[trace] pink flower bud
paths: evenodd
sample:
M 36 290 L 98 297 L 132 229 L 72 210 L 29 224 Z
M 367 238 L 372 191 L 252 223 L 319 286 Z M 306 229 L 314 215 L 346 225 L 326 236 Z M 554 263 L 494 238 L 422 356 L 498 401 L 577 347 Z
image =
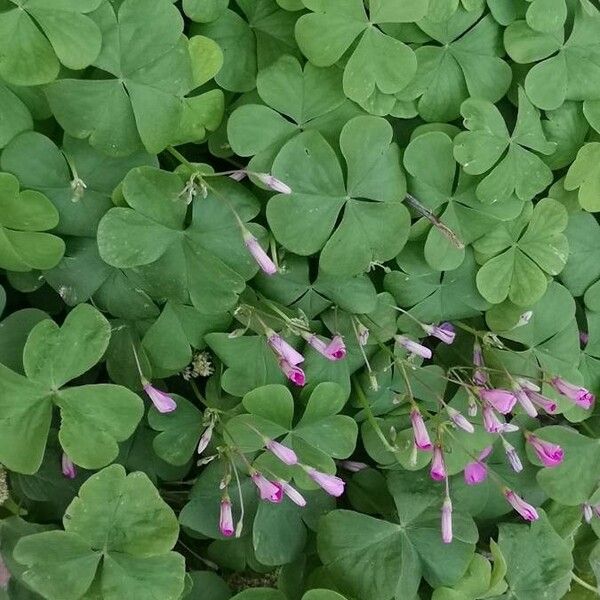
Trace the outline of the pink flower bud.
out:
M 252 235 L 248 230 L 244 228 L 242 234 L 246 247 L 260 268 L 265 274 L 270 275 L 277 273 L 277 267 L 270 257 L 261 246 L 255 236 Z
M 449 345 L 453 343 L 455 338 L 456 334 L 454 327 L 451 323 L 445 322 L 438 326 L 432 325 L 422 325 L 425 332 L 429 335 L 435 337 L 440 340 L 444 343 Z
M 279 362 L 279 366 L 284 374 L 291 382 L 300 387 L 304 386 L 306 381 L 304 372 L 301 368 L 292 365 L 285 360 L 280 358 Z
M 473 373 L 473 380 L 476 385 L 486 385 L 488 381 L 488 376 L 487 372 L 480 367 L 484 367 L 483 355 L 480 343 L 475 340 L 473 348 L 473 363 L 476 368 Z
M 501 422 L 491 406 L 486 404 L 484 406 L 482 411 L 484 428 L 490 433 L 497 433 L 502 432 L 505 424 Z
M 432 450 L 432 444 L 426 427 L 422 416 L 419 410 L 415 408 L 416 409 L 411 410 L 410 417 L 413 430 L 414 442 L 416 447 L 421 450 Z
M 272 482 L 267 479 L 259 472 L 255 472 L 250 476 L 259 490 L 260 498 L 274 503 L 278 503 L 282 501 L 283 495 L 283 489 L 280 484 Z
M 368 468 L 368 465 L 362 462 L 354 461 L 346 460 L 348 461 L 340 461 L 338 464 L 347 471 L 355 473 L 363 470 Z
M 284 360 L 291 365 L 294 366 L 304 362 L 304 357 L 298 352 L 286 341 L 279 335 L 270 329 L 267 333 L 267 339 L 268 343 L 280 359 Z
M 428 348 L 402 335 L 396 335 L 395 339 L 398 344 L 403 347 L 410 353 L 421 357 L 429 360 L 432 356 L 432 351 Z
M 303 507 L 306 505 L 306 499 L 292 486 L 288 483 L 284 481 L 279 481 L 285 495 L 293 502 L 298 506 Z
M 168 413 L 176 410 L 177 406 L 176 402 L 166 393 L 154 387 L 148 383 L 142 387 L 151 400 L 157 411 L 161 413 Z
M 539 516 L 535 508 L 521 498 L 513 491 L 505 487 L 504 492 L 504 496 L 514 509 L 520 514 L 522 518 L 528 521 L 533 521 L 538 520 Z
M 285 464 L 291 466 L 297 464 L 298 460 L 297 456 L 293 450 L 274 440 L 269 440 L 265 447 L 272 452 L 275 456 Z
M 517 401 L 517 399 L 513 393 L 507 390 L 499 389 L 480 389 L 479 391 L 480 397 L 488 403 L 499 412 L 503 414 L 507 414 L 512 410 Z
M 265 185 L 271 189 L 279 193 L 286 194 L 292 194 L 292 189 L 287 185 L 272 175 L 265 173 L 254 173 L 255 176 Z
M 363 347 L 367 345 L 370 333 L 369 329 L 361 323 L 359 322 L 357 326 L 357 336 L 359 345 Z
M 75 465 L 67 454 L 63 452 L 61 460 L 62 474 L 66 477 L 70 479 L 75 479 L 77 475 L 77 471 Z
M 524 410 L 529 417 L 535 418 L 538 414 L 537 410 L 527 394 L 525 390 L 517 386 L 515 386 L 514 390 L 513 390 L 518 402 Z
M 230 537 L 234 535 L 234 526 L 232 512 L 232 506 L 230 501 L 228 497 L 224 497 L 221 501 L 220 506 L 220 515 L 219 528 L 222 535 L 226 537 Z
M 331 496 L 338 497 L 342 495 L 344 491 L 345 483 L 342 479 L 336 476 L 320 472 L 311 467 L 307 467 L 306 471 L 313 481 Z
M 557 405 L 555 401 L 548 398 L 537 392 L 537 391 L 526 389 L 525 393 L 527 396 L 533 403 L 542 408 L 549 414 L 554 414 L 557 409 Z
M 452 511 L 453 509 L 451 500 L 447 495 L 442 506 L 441 518 L 441 522 L 442 538 L 443 542 L 447 544 L 451 543 L 453 538 L 452 523 Z
M 465 431 L 469 433 L 474 433 L 474 427 L 460 412 L 453 408 L 447 405 L 446 409 L 450 419 L 454 422 L 456 426 Z
M 588 333 L 582 331 L 579 333 L 579 337 L 581 345 L 584 347 L 586 346 L 589 340 L 589 336 Z
M 440 445 L 436 444 L 433 450 L 433 457 L 430 471 L 430 475 L 433 480 L 437 481 L 441 481 L 445 479 L 447 475 L 444 461 L 442 449 Z
M 202 454 L 207 447 L 212 437 L 213 433 L 213 426 L 211 425 L 206 428 L 201 437 L 198 444 L 197 451 L 198 454 Z
M 592 521 L 594 514 L 593 510 L 590 504 L 585 502 L 582 506 L 582 511 L 584 519 L 588 524 Z
M 514 471 L 518 473 L 522 471 L 523 469 L 522 463 L 518 454 L 515 448 L 509 443 L 503 439 L 503 446 L 509 463 L 511 467 Z
M 590 391 L 583 387 L 577 386 L 570 383 L 559 377 L 555 377 L 551 381 L 552 386 L 562 395 L 566 397 L 582 408 L 587 409 L 591 408 L 595 401 L 595 396 Z
M 564 456 L 564 451 L 559 445 L 543 440 L 532 434 L 528 434 L 526 437 L 527 442 L 531 445 L 540 461 L 547 467 L 554 467 L 559 465 L 562 463 Z

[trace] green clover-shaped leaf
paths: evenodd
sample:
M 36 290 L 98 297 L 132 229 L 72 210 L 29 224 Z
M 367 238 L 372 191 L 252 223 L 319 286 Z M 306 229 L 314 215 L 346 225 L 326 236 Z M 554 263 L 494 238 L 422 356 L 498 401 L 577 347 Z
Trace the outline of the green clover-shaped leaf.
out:
M 270 200 L 267 209 L 268 220 L 275 236 L 285 247 L 300 255 L 310 255 L 322 249 L 320 262 L 321 270 L 339 275 L 354 275 L 368 269 L 371 263 L 391 259 L 400 251 L 408 236 L 409 215 L 402 203 L 406 190 L 404 175 L 400 166 L 398 148 L 392 141 L 392 128 L 385 120 L 377 117 L 364 116 L 352 119 L 344 127 L 340 136 L 340 144 L 348 170 L 346 184 L 336 153 L 319 133 L 312 131 L 303 132 L 285 145 L 274 162 L 273 173 L 291 186 L 293 193 L 288 195 L 277 195 Z M 341 223 L 335 227 L 342 213 Z
M 35 269 L 49 269 L 55 266 L 63 256 L 65 246 L 62 239 L 44 232 L 55 227 L 59 221 L 58 212 L 48 198 L 39 192 L 31 190 L 19 191 L 19 182 L 12 174 L 0 173 L 0 267 L 11 271 L 26 272 Z
M 184 588 L 185 565 L 184 558 L 171 550 L 175 544 L 179 531 L 176 516 L 144 473 L 136 472 L 127 475 L 122 465 L 113 465 L 94 475 L 80 487 L 79 495 L 68 507 L 63 519 L 64 531 L 51 531 L 22 537 L 15 549 L 15 558 L 28 567 L 23 576 L 26 584 L 50 600 L 76 600 L 85 596 L 96 577 L 102 598 L 113 599 L 128 597 L 158 597 L 168 600 L 178 600 Z
M 526 23 L 534 30 L 544 32 L 553 32 L 562 27 L 567 17 L 567 6 L 565 0 L 527 0 L 530 4 L 526 12 Z
M 108 154 L 122 156 L 138 151 L 143 147 L 153 153 L 163 150 L 168 144 L 179 140 L 180 125 L 191 110 L 201 121 L 202 107 L 196 106 L 202 96 L 184 100 L 184 96 L 204 81 L 203 60 L 213 61 L 213 53 L 203 51 L 203 44 L 199 45 L 182 36 L 183 20 L 177 8 L 168 0 L 125 0 L 120 6 L 117 15 L 110 3 L 104 3 L 94 16 L 105 33 L 106 42 L 94 65 L 110 76 L 96 79 L 61 79 L 48 86 L 46 92 L 54 115 L 66 132 L 77 138 L 88 138 L 93 146 Z M 204 116 L 209 124 L 213 122 L 213 115 Z M 196 77 L 199 71 L 202 75 L 199 82 Z M 207 101 L 214 107 L 211 96 Z
M 0 148 L 4 147 L 16 136 L 24 131 L 33 129 L 33 121 L 31 112 L 27 104 L 16 92 L 19 88 L 12 88 L 0 82 Z
M 189 298 L 195 307 L 207 313 L 218 313 L 234 305 L 248 280 L 256 273 L 257 267 L 244 244 L 238 221 L 232 211 L 234 209 L 242 221 L 247 221 L 258 213 L 258 202 L 245 187 L 229 179 L 211 179 L 211 189 L 206 197 L 193 203 L 191 224 L 187 225 L 186 218 L 188 207 L 182 194 L 185 182 L 179 175 L 150 167 L 141 167 L 130 171 L 123 183 L 123 195 L 128 207 L 114 207 L 103 217 L 98 230 L 98 244 L 102 260 L 115 267 L 128 269 L 133 268 L 144 276 L 150 294 L 187 303 Z M 173 279 L 172 273 L 180 273 L 179 277 Z
M 478 262 L 484 263 L 477 275 L 477 286 L 484 298 L 493 303 L 499 303 L 508 298 L 514 303 L 520 306 L 530 306 L 542 297 L 547 287 L 547 274 L 554 275 L 559 274 L 566 263 L 568 252 L 568 242 L 563 232 L 567 225 L 568 218 L 565 208 L 554 199 L 546 198 L 538 203 L 533 210 L 530 204 L 526 204 L 519 218 L 509 225 L 502 225 L 473 244 L 478 254 Z
M 326 67 L 333 65 L 352 47 L 352 51 L 344 69 L 343 86 L 345 94 L 351 99 L 363 106 L 377 102 L 380 97 L 393 95 L 404 89 L 415 74 L 417 65 L 415 55 L 411 48 L 402 42 L 387 35 L 374 25 L 392 22 L 409 22 L 423 17 L 427 9 L 426 3 L 413 1 L 398 3 L 387 0 L 375 0 L 369 4 L 369 17 L 361 0 L 305 0 L 303 4 L 313 12 L 300 17 L 296 24 L 296 38 L 301 49 L 310 62 L 317 66 Z M 390 110 L 396 101 L 392 98 Z M 327 44 L 322 43 L 324 39 L 328 40 Z
M 576 158 L 569 168 L 567 175 L 564 181 L 564 186 L 566 190 L 573 190 L 578 189 L 578 196 L 579 202 L 583 209 L 592 212 L 596 212 L 600 211 L 600 142 L 592 142 L 584 145 L 580 148 Z
M 411 176 L 408 181 L 409 191 L 427 207 L 440 215 L 440 219 L 457 237 L 464 244 L 470 244 L 501 222 L 512 219 L 520 213 L 523 204 L 514 196 L 507 197 L 504 201 L 493 204 L 484 204 L 477 197 L 475 192 L 477 180 L 461 171 L 457 177 L 457 164 L 453 155 L 453 143 L 448 135 L 439 131 L 432 131 L 415 137 L 409 144 L 404 154 L 404 165 Z M 450 239 L 436 227 L 431 227 L 425 243 L 425 258 L 432 267 L 438 270 L 453 270 L 463 263 L 466 248 L 457 246 L 457 241 Z
M 67 382 L 85 373 L 99 361 L 107 347 L 110 337 L 110 324 L 97 310 L 83 303 L 71 311 L 61 327 L 49 319 L 42 321 L 32 329 L 24 349 L 23 360 L 26 378 L 0 364 L 0 405 L 2 417 L 0 421 L 0 461 L 11 469 L 23 473 L 34 473 L 41 463 L 52 418 L 53 405 L 60 407 L 61 419 L 59 438 L 63 449 L 76 463 L 85 468 L 99 468 L 113 460 L 118 454 L 117 442 L 128 439 L 143 414 L 143 404 L 139 397 L 127 389 L 113 384 L 86 385 L 62 388 Z
M 476 99 L 466 100 L 461 107 L 465 127 L 470 130 L 457 134 L 454 143 L 454 156 L 463 167 L 466 173 L 476 175 L 488 173 L 477 186 L 477 195 L 482 202 L 491 203 L 504 200 L 514 194 L 521 200 L 529 200 L 542 191 L 553 181 L 552 172 L 536 153 L 551 155 L 555 149 L 555 144 L 546 140 L 541 124 L 538 112 L 529 101 L 523 90 L 519 88 L 519 106 L 517 120 L 511 136 L 509 133 L 501 114 L 492 103 Z
M 70 69 L 83 69 L 95 61 L 101 51 L 102 39 L 101 29 L 89 14 L 101 5 L 102 0 L 10 0 L 4 4 L 0 22 L 0 76 L 8 82 L 18 85 L 36 85 L 48 83 L 57 77 L 61 64 Z
M 525 89 L 529 98 L 538 107 L 546 110 L 559 108 L 566 100 L 600 100 L 600 43 L 597 32 L 600 21 L 600 14 L 596 9 L 588 10 L 578 4 L 575 9 L 573 28 L 568 39 L 564 42 L 564 32 L 562 27 L 549 31 L 535 31 L 524 21 L 516 21 L 506 28 L 504 39 L 507 52 L 514 61 L 522 64 L 537 63 L 530 69 L 525 78 Z M 548 12 L 547 17 L 555 16 Z
M 251 103 L 244 104 L 233 111 L 227 125 L 228 140 L 233 151 L 241 157 L 253 156 L 248 166 L 252 171 L 269 172 L 273 161 L 283 145 L 301 131 L 317 130 L 332 144 L 336 143 L 342 127 L 350 117 L 359 114 L 359 110 L 346 99 L 341 86 L 342 74 L 338 67 L 318 68 L 309 63 L 303 69 L 297 59 L 291 56 L 283 56 L 274 63 L 259 72 L 257 79 L 257 92 L 266 105 Z
M 416 76 L 409 87 L 414 89 L 414 96 L 419 98 L 417 105 L 420 116 L 427 121 L 449 121 L 458 117 L 461 103 L 470 96 L 495 102 L 505 94 L 511 82 L 511 68 L 500 58 L 504 53 L 501 42 L 500 27 L 489 14 L 480 20 L 482 8 L 466 11 L 461 6 L 449 20 L 440 22 L 424 19 L 418 22 L 420 28 L 440 45 L 422 45 L 416 52 L 418 67 Z

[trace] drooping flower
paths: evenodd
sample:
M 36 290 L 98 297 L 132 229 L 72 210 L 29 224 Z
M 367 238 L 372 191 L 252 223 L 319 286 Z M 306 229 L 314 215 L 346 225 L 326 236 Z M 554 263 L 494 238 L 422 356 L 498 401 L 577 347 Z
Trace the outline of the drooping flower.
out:
M 250 475 L 253 481 L 259 490 L 261 499 L 276 503 L 281 502 L 283 497 L 283 489 L 281 485 L 270 481 L 259 472 L 255 471 Z
M 311 467 L 306 467 L 305 469 L 310 478 L 326 492 L 331 496 L 338 497 L 342 495 L 344 491 L 345 483 L 342 479 L 334 475 L 323 473 Z
M 292 194 L 292 189 L 288 185 L 276 178 L 272 175 L 267 173 L 253 173 L 259 181 L 274 191 L 284 194 Z
M 355 473 L 363 470 L 368 468 L 368 465 L 362 462 L 347 460 L 343 461 L 339 461 L 338 465 L 350 472 Z
M 280 359 L 284 360 L 291 365 L 294 366 L 304 362 L 304 357 L 297 351 L 282 337 L 271 329 L 266 331 L 268 343 Z
M 61 461 L 62 475 L 70 479 L 75 479 L 77 475 L 77 471 L 75 465 L 67 454 L 63 451 Z
M 482 389 L 479 390 L 480 397 L 488 403 L 499 412 L 503 414 L 509 413 L 514 407 L 517 401 L 516 396 L 511 391 L 500 389 Z
M 156 388 L 149 383 L 145 383 L 142 387 L 159 413 L 168 413 L 177 409 L 177 405 L 174 399 L 168 394 Z
M 491 406 L 487 404 L 483 406 L 483 410 L 482 412 L 484 428 L 490 433 L 498 433 L 503 431 L 504 425 L 500 420 L 494 411 Z
M 413 430 L 414 442 L 416 447 L 421 450 L 432 450 L 432 444 L 421 413 L 416 407 L 410 413 L 411 422 Z
M 574 385 L 559 377 L 555 377 L 551 381 L 552 386 L 561 394 L 583 408 L 588 409 L 592 406 L 595 401 L 595 396 L 590 391 L 583 387 Z
M 224 496 L 221 501 L 220 506 L 220 513 L 219 528 L 222 535 L 226 537 L 230 537 L 234 535 L 235 530 L 233 521 L 232 508 L 231 502 L 228 496 Z
M 442 447 L 438 444 L 436 444 L 433 449 L 433 457 L 431 465 L 430 474 L 431 478 L 436 481 L 440 481 L 444 480 L 447 476 L 443 454 Z
M 481 346 L 476 339 L 473 346 L 473 363 L 476 368 L 473 373 L 473 382 L 477 385 L 486 385 L 489 381 L 487 372 L 484 368 L 483 354 Z
M 288 483 L 284 481 L 279 481 L 285 495 L 293 502 L 297 505 L 301 507 L 306 506 L 306 499 L 292 486 Z
M 492 447 L 490 445 L 480 452 L 477 460 L 468 463 L 465 468 L 464 473 L 464 481 L 469 485 L 476 485 L 484 481 L 487 477 L 488 472 L 486 464 L 483 462 L 489 455 L 492 451 Z
M 503 492 L 506 499 L 513 508 L 520 514 L 522 518 L 528 521 L 533 521 L 538 520 L 539 516 L 535 508 L 520 497 L 512 490 L 504 488 Z
M 542 408 L 549 414 L 554 414 L 557 409 L 557 405 L 555 401 L 541 394 L 534 390 L 525 389 L 525 392 L 529 399 L 536 405 Z
M 449 416 L 452 421 L 461 429 L 469 433 L 474 433 L 474 426 L 457 410 L 447 405 L 446 409 Z
M 443 503 L 442 507 L 441 516 L 441 524 L 442 538 L 443 542 L 447 544 L 451 543 L 453 538 L 452 521 L 452 511 L 453 509 L 451 500 L 449 496 L 446 496 Z
M 422 324 L 424 331 L 429 335 L 435 337 L 440 340 L 444 343 L 449 345 L 453 343 L 455 339 L 456 334 L 454 326 L 450 322 L 445 322 L 438 326 L 434 325 Z
M 514 446 L 508 442 L 504 439 L 502 439 L 503 445 L 508 461 L 511 467 L 514 471 L 518 473 L 522 471 L 523 469 L 522 463 L 518 454 Z
M 296 453 L 290 448 L 274 440 L 269 440 L 266 444 L 266 448 L 272 452 L 275 456 L 285 464 L 290 466 L 294 465 L 298 463 L 298 459 Z
M 291 382 L 300 387 L 305 385 L 306 380 L 304 372 L 300 367 L 292 365 L 284 359 L 280 359 L 278 362 L 280 368 L 284 374 Z
M 538 414 L 538 411 L 524 389 L 516 385 L 513 388 L 514 394 L 518 402 L 529 417 L 535 418 Z
M 526 436 L 526 441 L 531 445 L 540 461 L 547 467 L 554 467 L 560 465 L 564 458 L 564 452 L 561 446 L 541 439 L 533 434 L 528 433 Z
M 277 271 L 277 267 L 273 261 L 262 247 L 255 236 L 245 228 L 243 228 L 242 233 L 245 245 L 252 256 L 263 272 L 268 275 L 274 275 Z
M 423 358 L 428 359 L 432 357 L 432 351 L 428 348 L 402 335 L 396 335 L 395 339 L 398 344 L 403 347 L 410 353 L 419 356 Z
M 346 348 L 342 336 L 336 335 L 332 340 L 324 341 L 314 334 L 307 333 L 303 335 L 309 345 L 322 355 L 329 360 L 336 361 L 344 358 L 346 354 Z

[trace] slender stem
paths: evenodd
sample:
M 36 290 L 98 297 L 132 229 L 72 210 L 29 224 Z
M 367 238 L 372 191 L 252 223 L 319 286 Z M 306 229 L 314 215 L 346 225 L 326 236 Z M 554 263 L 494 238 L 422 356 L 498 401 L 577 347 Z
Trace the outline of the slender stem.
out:
M 173 147 L 169 145 L 166 149 L 171 155 L 175 157 L 178 161 L 191 169 L 195 169 L 194 165 L 178 151 Z
M 198 554 L 188 546 L 179 538 L 178 543 L 184 548 L 192 555 L 203 563 L 208 567 L 213 570 L 217 571 L 218 567 L 215 563 L 204 558 Z
M 600 593 L 597 588 L 593 587 L 593 586 L 577 576 L 574 572 L 571 572 L 572 579 L 582 587 L 590 591 L 599 596 L 600 596 Z
M 196 383 L 194 380 L 190 379 L 190 381 L 189 382 L 196 397 L 200 402 L 202 404 L 207 408 L 211 408 L 207 403 L 205 399 L 200 392 Z

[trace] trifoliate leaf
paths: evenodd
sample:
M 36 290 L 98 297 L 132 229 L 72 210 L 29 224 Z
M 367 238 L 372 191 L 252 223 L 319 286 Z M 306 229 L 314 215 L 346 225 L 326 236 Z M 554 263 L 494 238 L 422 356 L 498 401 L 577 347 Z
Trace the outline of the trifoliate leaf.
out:
M 596 142 L 592 142 L 582 146 L 579 151 L 575 160 L 570 167 L 564 182 L 564 186 L 566 190 L 572 190 L 579 189 L 578 194 L 579 202 L 583 209 L 592 212 L 596 212 L 600 211 L 600 168 L 599 164 L 600 156 L 600 143 Z

